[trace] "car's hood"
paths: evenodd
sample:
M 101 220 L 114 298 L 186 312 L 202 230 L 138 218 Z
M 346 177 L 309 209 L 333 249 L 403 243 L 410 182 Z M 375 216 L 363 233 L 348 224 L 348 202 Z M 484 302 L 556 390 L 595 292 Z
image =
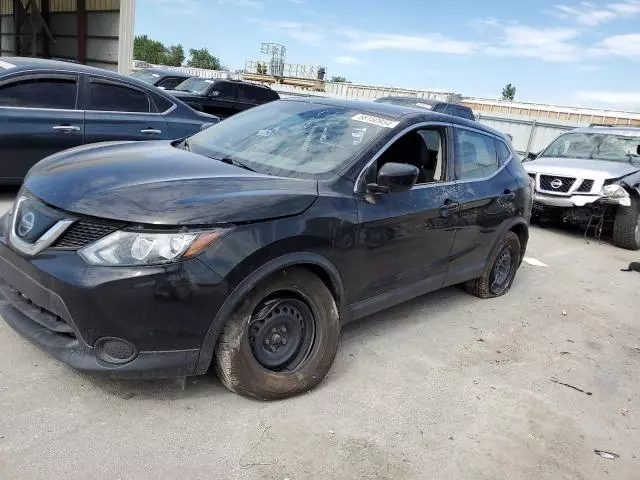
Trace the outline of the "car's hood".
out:
M 524 162 L 523 165 L 528 173 L 539 173 L 562 176 L 591 179 L 606 179 L 623 177 L 640 170 L 640 165 L 622 162 L 587 159 L 569 158 L 543 157 L 530 161 Z
M 176 97 L 181 99 L 198 98 L 203 98 L 204 96 L 199 94 L 187 91 L 179 90 L 166 90 L 165 92 Z
M 136 223 L 166 225 L 204 225 L 246 222 L 296 215 L 309 207 L 317 197 L 317 181 L 267 176 L 173 147 L 169 141 L 148 142 L 108 142 L 78 147 L 46 158 L 34 167 L 25 180 L 26 189 L 47 203 L 69 212 Z

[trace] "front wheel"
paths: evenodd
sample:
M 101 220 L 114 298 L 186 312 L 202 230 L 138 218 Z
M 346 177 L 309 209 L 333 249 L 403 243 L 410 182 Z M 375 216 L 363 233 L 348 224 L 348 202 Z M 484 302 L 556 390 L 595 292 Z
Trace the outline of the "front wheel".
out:
M 228 390 L 261 400 L 269 400 L 285 398 L 307 391 L 318 385 L 328 372 L 336 355 L 340 331 L 339 315 L 335 301 L 327 286 L 314 274 L 303 268 L 290 268 L 262 282 L 250 292 L 228 320 L 218 341 L 215 353 L 217 375 Z
M 613 233 L 613 242 L 617 247 L 633 250 L 640 250 L 640 201 L 636 198 L 631 198 L 631 206 L 627 207 L 619 206 L 616 214 Z
M 521 250 L 521 245 L 518 235 L 513 232 L 508 232 L 495 247 L 489 258 L 481 276 L 464 284 L 465 288 L 468 293 L 484 299 L 497 297 L 506 294 L 510 289 L 520 264 Z

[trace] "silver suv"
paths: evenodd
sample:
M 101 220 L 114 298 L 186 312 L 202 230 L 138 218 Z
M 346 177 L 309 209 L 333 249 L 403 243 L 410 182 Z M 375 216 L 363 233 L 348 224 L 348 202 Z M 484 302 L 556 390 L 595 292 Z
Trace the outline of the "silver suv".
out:
M 640 128 L 620 126 L 600 126 L 576 129 L 561 135 L 539 154 L 529 154 L 524 161 L 525 170 L 535 182 L 533 219 L 543 216 L 559 218 L 565 222 L 579 225 L 586 229 L 593 225 L 599 235 L 604 228 L 612 231 L 614 244 L 620 247 L 633 250 L 640 250 Z

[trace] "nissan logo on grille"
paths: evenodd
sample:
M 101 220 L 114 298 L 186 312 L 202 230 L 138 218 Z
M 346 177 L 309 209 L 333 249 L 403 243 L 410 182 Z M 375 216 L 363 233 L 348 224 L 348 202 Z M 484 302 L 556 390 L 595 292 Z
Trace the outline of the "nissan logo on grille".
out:
M 17 232 L 20 237 L 24 237 L 28 235 L 33 229 L 35 224 L 35 214 L 30 211 L 22 215 L 19 221 L 18 225 Z
M 556 178 L 550 184 L 552 188 L 557 189 L 561 188 L 563 185 L 563 183 L 561 179 Z

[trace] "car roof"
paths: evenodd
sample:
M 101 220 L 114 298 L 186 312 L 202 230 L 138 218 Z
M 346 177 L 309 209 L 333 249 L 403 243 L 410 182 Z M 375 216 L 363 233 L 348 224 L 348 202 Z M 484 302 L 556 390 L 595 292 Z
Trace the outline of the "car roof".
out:
M 427 99 L 410 96 L 387 96 L 383 97 L 380 97 L 375 100 L 396 100 L 411 101 L 421 103 L 428 105 L 434 106 L 441 103 L 447 103 L 447 102 L 431 99 Z
M 326 97 L 308 96 L 310 97 L 291 97 L 282 99 L 279 101 L 294 102 L 304 102 L 351 109 L 375 115 L 380 115 L 398 120 L 416 121 L 436 121 L 449 123 L 468 127 L 498 136 L 505 139 L 507 138 L 503 133 L 480 123 L 469 120 L 459 117 L 426 110 L 424 111 L 410 107 L 383 103 L 378 103 L 371 101 L 348 100 Z
M 164 76 L 182 77 L 186 79 L 194 76 L 187 73 L 175 70 L 153 67 L 151 68 L 145 68 L 139 69 L 153 73 L 160 74 Z
M 29 57 L 0 57 L 0 76 L 24 71 L 37 70 L 55 70 L 74 73 L 93 74 L 137 85 L 146 89 L 151 88 L 148 84 L 133 77 L 113 71 L 72 62 Z M 12 66 L 7 69 L 7 65 Z

